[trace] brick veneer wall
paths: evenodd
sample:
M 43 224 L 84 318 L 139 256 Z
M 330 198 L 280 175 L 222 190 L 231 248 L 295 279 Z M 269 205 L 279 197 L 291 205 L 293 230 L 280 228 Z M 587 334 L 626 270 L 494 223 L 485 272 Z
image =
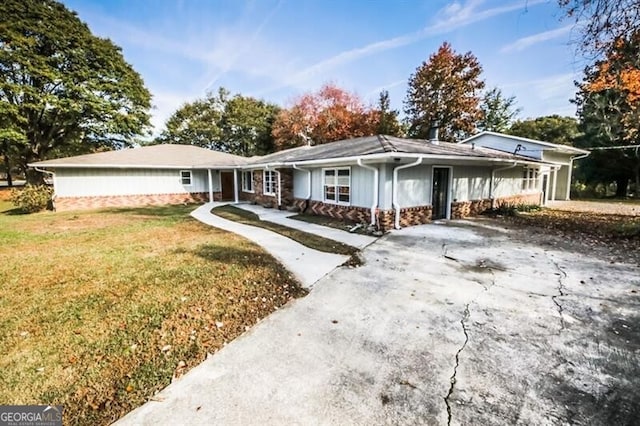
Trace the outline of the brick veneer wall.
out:
M 277 206 L 278 196 L 277 198 L 278 188 L 278 182 L 276 182 L 275 195 L 268 195 L 264 194 L 263 175 L 263 170 L 253 170 L 253 185 L 254 193 L 240 192 L 239 198 L 244 201 L 254 202 L 260 204 L 272 204 L 273 206 Z M 281 196 L 281 206 L 287 206 L 292 205 L 294 201 L 293 194 L 293 169 L 277 169 L 280 173 L 280 179 L 282 187 Z
M 157 205 L 178 204 L 209 201 L 209 194 L 205 192 L 197 193 L 152 194 L 127 195 L 117 196 L 93 196 L 71 197 L 56 197 L 55 202 L 55 207 L 56 211 L 64 211 L 90 209 L 112 207 L 136 207 L 150 205 Z M 213 192 L 214 200 L 219 201 L 222 195 L 221 192 Z
M 295 199 L 293 205 L 305 213 L 326 216 L 341 220 L 348 220 L 353 222 L 369 224 L 371 219 L 371 209 L 367 208 L 332 204 L 313 200 Z M 402 227 L 412 226 L 431 222 L 432 206 L 418 206 L 420 207 L 401 208 L 401 218 L 400 223 Z M 378 223 L 382 231 L 393 229 L 394 225 L 395 210 L 378 210 Z

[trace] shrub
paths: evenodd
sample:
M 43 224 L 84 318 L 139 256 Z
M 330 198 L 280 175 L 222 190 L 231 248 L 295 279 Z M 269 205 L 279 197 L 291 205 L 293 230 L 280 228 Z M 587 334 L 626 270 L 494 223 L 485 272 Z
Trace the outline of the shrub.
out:
M 24 213 L 33 213 L 43 210 L 47 208 L 52 199 L 53 191 L 51 187 L 44 185 L 33 185 L 27 184 L 23 189 L 13 189 L 11 196 L 11 202 Z
M 538 211 L 542 208 L 539 205 L 533 204 L 504 202 L 499 202 L 495 208 L 489 209 L 482 213 L 490 215 L 507 216 L 515 216 L 519 212 L 529 212 Z

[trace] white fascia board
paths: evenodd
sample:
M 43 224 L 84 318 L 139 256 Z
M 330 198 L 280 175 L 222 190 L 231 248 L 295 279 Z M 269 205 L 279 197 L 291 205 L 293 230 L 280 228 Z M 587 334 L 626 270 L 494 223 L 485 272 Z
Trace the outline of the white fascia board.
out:
M 525 164 L 544 164 L 545 162 L 532 160 L 516 159 L 508 159 L 485 157 L 448 155 L 425 154 L 413 153 L 400 153 L 394 152 L 392 153 L 386 153 L 358 156 L 325 159 L 319 160 L 309 160 L 289 162 L 279 162 L 256 164 L 249 166 L 238 166 L 242 168 L 267 168 L 292 166 L 294 164 L 302 166 L 348 163 L 355 163 L 359 159 L 370 162 L 377 160 L 386 160 L 395 158 L 410 159 L 415 159 L 420 158 L 438 160 L 461 160 L 475 162 L 506 163 L 511 163 L 515 162 Z
M 484 135 L 490 135 L 498 137 L 536 144 L 549 147 L 554 150 L 569 153 L 579 153 L 586 154 L 590 152 L 582 149 L 566 145 L 556 144 L 544 141 L 537 140 L 523 137 L 488 131 L 484 131 L 461 141 L 457 144 L 466 144 L 473 141 L 478 138 Z
M 225 169 L 232 170 L 239 166 L 223 166 L 213 165 L 209 166 L 199 165 L 195 166 L 191 165 L 129 165 L 107 164 L 63 164 L 65 163 L 44 165 L 36 163 L 28 163 L 28 167 L 36 167 L 45 169 L 68 168 L 72 168 L 76 169 L 80 168 L 105 169 L 174 169 L 178 170 L 183 169 L 201 170 L 212 169 L 218 169 L 222 170 Z

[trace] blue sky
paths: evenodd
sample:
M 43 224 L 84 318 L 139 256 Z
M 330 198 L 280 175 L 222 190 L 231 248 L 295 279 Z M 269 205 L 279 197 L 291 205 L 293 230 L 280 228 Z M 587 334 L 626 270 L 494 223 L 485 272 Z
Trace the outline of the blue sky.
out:
M 223 86 L 233 93 L 255 96 L 287 107 L 297 95 L 319 88 L 323 83 L 332 82 L 361 96 L 365 102 L 374 104 L 381 89 L 389 90 L 393 107 L 401 111 L 409 76 L 446 40 L 459 52 L 472 51 L 482 64 L 487 87 L 499 86 L 505 95 L 514 95 L 522 110 L 520 118 L 551 114 L 574 115 L 575 107 L 568 101 L 575 93 L 573 81 L 579 79 L 584 65 L 571 42 L 577 35 L 571 22 L 561 20 L 562 14 L 553 0 L 316 0 L 63 0 L 97 35 L 110 38 L 123 49 L 124 56 L 142 76 L 153 97 L 153 122 L 158 132 L 169 115 L 183 103 Z

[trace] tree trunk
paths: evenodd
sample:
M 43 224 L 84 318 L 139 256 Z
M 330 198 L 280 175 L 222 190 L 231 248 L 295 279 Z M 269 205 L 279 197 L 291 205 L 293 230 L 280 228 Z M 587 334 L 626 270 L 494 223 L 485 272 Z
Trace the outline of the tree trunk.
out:
M 638 164 L 635 168 L 635 198 L 640 198 L 640 164 Z
M 615 196 L 618 197 L 626 197 L 627 193 L 629 179 L 626 177 L 620 177 L 616 179 L 616 192 Z
M 6 174 L 6 178 L 8 187 L 13 187 L 13 181 L 11 171 L 11 167 L 9 159 L 7 155 L 5 153 L 4 158 L 4 163 Z
M 37 185 L 41 185 L 45 183 L 44 178 L 44 174 L 33 169 L 30 168 L 26 170 L 25 174 L 26 180 L 28 184 Z

